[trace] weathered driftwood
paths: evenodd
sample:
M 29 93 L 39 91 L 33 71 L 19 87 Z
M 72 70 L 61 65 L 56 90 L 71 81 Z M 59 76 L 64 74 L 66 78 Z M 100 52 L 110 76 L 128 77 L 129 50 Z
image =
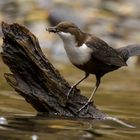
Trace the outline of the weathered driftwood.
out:
M 24 97 L 26 101 L 32 105 L 38 112 L 45 112 L 52 115 L 83 118 L 89 119 L 104 119 L 106 115 L 101 112 L 96 108 L 94 104 L 89 105 L 88 109 L 83 109 L 80 113 L 76 113 L 78 109 L 82 106 L 87 102 L 87 98 L 80 94 L 80 92 L 78 89 L 74 89 L 73 93 L 70 96 L 68 100 L 66 95 L 70 87 L 68 83 L 59 73 L 52 65 L 44 55 L 39 45 L 37 38 L 26 28 L 16 23 L 12 24 L 8 24 L 3 22 L 2 25 L 3 39 L 3 43 L 2 47 L 3 51 L 1 54 L 4 62 L 8 66 L 12 73 L 13 74 L 4 74 L 7 81 L 20 95 Z

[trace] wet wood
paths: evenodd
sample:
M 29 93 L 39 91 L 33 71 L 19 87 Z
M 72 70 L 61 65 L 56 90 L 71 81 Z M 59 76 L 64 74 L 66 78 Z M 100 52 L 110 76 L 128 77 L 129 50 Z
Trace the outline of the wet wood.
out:
M 65 80 L 44 55 L 41 49 L 37 38 L 25 27 L 16 23 L 12 24 L 8 24 L 3 22 L 2 25 L 3 39 L 3 43 L 2 47 L 3 51 L 1 55 L 4 62 L 9 68 L 12 74 L 5 73 L 5 77 L 7 81 L 15 90 L 19 94 L 24 97 L 26 101 L 32 105 L 38 112 L 44 112 L 50 115 L 64 116 L 69 117 L 75 117 L 89 119 L 103 119 L 107 116 L 105 114 L 98 110 L 94 104 L 90 104 L 88 108 L 84 109 L 79 113 L 76 113 L 78 109 L 82 106 L 87 102 L 87 98 L 81 94 L 81 93 L 78 89 L 74 89 L 73 93 L 70 96 L 67 100 L 67 93 L 70 87 L 69 83 Z

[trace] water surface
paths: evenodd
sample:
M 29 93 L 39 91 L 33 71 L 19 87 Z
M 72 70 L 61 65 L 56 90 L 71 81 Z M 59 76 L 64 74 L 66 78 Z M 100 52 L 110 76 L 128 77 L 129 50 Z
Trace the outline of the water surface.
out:
M 99 89 L 96 94 L 94 101 L 98 108 L 110 116 L 115 117 L 122 121 L 135 127 L 136 128 L 130 128 L 111 120 L 103 121 L 97 121 L 73 119 L 48 117 L 47 115 L 37 115 L 37 112 L 21 97 L 15 92 L 3 81 L 4 86 L 0 92 L 0 117 L 4 117 L 7 121 L 0 125 L 0 140 L 54 140 L 59 140 L 57 139 L 66 140 L 91 140 L 95 139 L 106 140 L 119 140 L 139 140 L 140 136 L 140 85 L 139 87 L 140 81 L 140 68 L 129 68 L 129 70 L 125 68 L 107 75 L 102 79 L 102 83 Z M 72 84 L 81 77 L 83 73 L 70 65 L 60 65 L 53 63 L 60 71 L 67 80 Z M 89 97 L 95 82 L 94 76 L 90 76 L 89 78 L 82 83 L 79 87 L 86 96 Z

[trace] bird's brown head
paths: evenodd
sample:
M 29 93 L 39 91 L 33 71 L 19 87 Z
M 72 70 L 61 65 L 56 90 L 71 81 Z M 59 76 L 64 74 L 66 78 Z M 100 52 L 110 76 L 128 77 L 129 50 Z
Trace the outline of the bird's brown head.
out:
M 72 37 L 74 37 L 76 41 L 80 46 L 81 42 L 80 44 L 81 40 L 85 39 L 84 38 L 84 34 L 85 35 L 78 27 L 79 26 L 77 26 L 73 23 L 66 21 L 62 21 L 64 22 L 61 22 L 57 25 L 56 26 L 47 28 L 46 30 L 49 32 L 57 33 L 62 39 L 62 40 L 69 39 Z

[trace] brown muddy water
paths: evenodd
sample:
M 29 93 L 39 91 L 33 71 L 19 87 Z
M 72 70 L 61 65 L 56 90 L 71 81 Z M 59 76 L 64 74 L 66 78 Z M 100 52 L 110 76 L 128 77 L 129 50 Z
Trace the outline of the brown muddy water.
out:
M 97 121 L 79 120 L 75 119 L 71 120 L 66 118 L 53 118 L 45 116 L 37 115 L 37 112 L 21 97 L 14 91 L 9 86 L 4 79 L 2 75 L 5 70 L 6 69 L 2 67 L 0 72 L 1 76 L 0 91 L 0 140 L 63 140 L 140 140 L 140 68 L 124 68 L 112 73 L 106 75 L 103 79 L 100 87 L 96 94 L 94 101 L 98 108 L 107 114 L 111 117 L 115 117 L 124 122 L 135 127 L 134 129 L 119 123 L 112 120 L 104 121 Z M 84 73 L 79 70 L 71 65 L 64 64 L 60 64 L 60 62 L 55 62 L 54 64 L 60 71 L 63 76 L 72 84 L 81 77 Z M 86 96 L 89 97 L 95 82 L 94 76 L 90 76 L 89 78 L 82 83 L 79 87 Z

